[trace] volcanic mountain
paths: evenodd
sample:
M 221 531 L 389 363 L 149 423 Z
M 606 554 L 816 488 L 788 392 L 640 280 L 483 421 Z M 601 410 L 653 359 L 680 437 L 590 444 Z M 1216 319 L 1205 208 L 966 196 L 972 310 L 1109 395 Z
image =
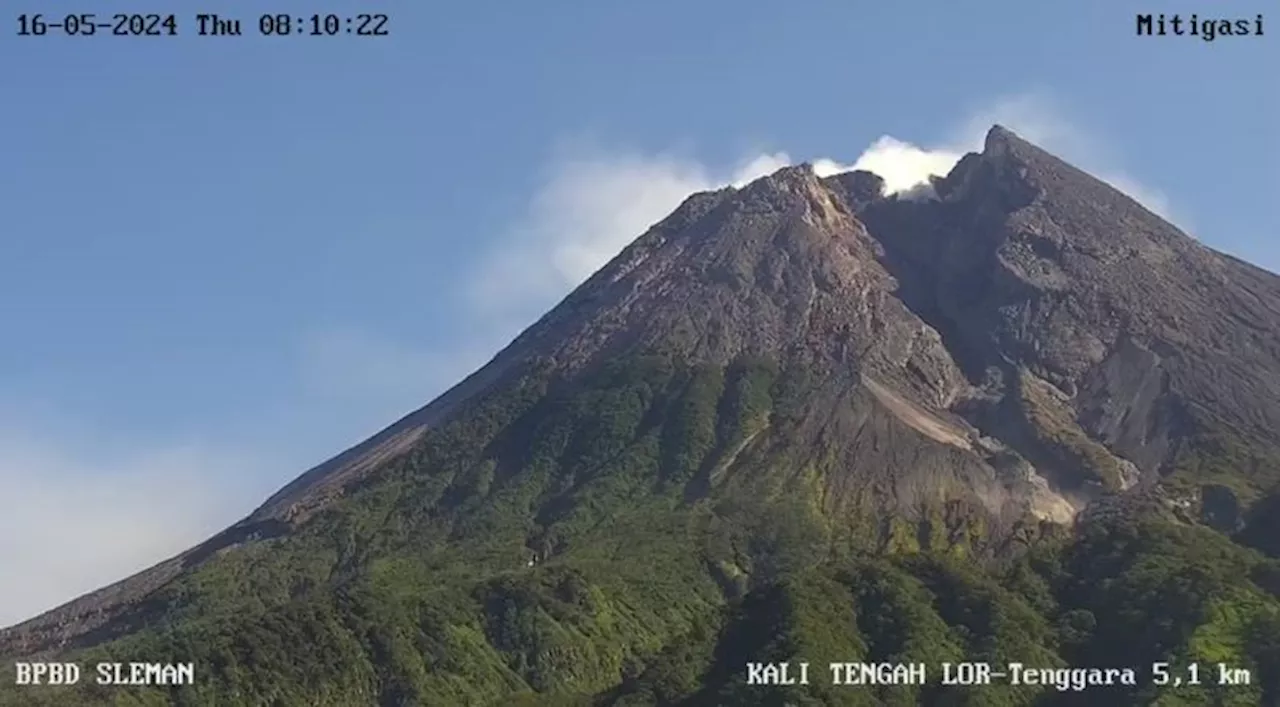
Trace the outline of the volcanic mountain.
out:
M 1074 704 L 1083 693 L 1038 685 L 944 686 L 937 681 L 943 661 L 1134 669 L 1136 683 L 1089 687 L 1092 703 L 1130 705 L 1172 698 L 1151 666 L 1223 663 L 1253 672 L 1249 686 L 1181 685 L 1175 695 L 1190 704 L 1256 704 L 1280 697 L 1280 277 L 1203 246 L 1111 187 L 998 126 L 945 177 L 911 195 L 888 195 L 876 174 L 855 171 L 820 179 L 809 165 L 790 166 L 746 186 L 692 195 L 465 381 L 371 439 L 300 476 L 247 518 L 207 542 L 137 575 L 0 633 L 0 656 L 195 663 L 199 684 L 185 687 L 0 688 L 0 701 L 59 705 L 129 698 L 186 704 L 426 705 Z M 934 674 L 927 685 L 848 688 L 832 684 L 828 662 L 924 662 Z M 811 685 L 747 685 L 747 663 L 808 660 L 817 671 Z

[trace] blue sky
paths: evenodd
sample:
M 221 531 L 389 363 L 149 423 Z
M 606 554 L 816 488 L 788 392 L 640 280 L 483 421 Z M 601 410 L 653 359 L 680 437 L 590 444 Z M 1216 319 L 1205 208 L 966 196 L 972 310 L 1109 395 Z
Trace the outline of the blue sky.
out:
M 276 3 L 294 13 L 387 11 L 390 37 L 258 37 L 261 3 L 222 0 L 216 11 L 244 19 L 245 38 L 197 38 L 192 11 L 179 14 L 183 37 L 11 37 L 0 40 L 0 305 L 4 325 L 0 372 L 0 624 L 11 623 L 161 559 L 235 520 L 299 472 L 424 402 L 479 363 L 690 191 L 733 181 L 787 161 L 828 158 L 850 165 L 884 134 L 944 154 L 970 146 L 997 119 L 1129 190 L 1212 245 L 1279 270 L 1280 155 L 1277 38 L 1136 38 L 1137 10 L 1221 12 L 1248 17 L 1275 7 L 1263 2 L 861 2 L 761 2 Z M 82 12 L 83 3 L 19 1 L 6 4 L 5 22 L 23 11 Z M 905 148 L 878 156 L 928 158 Z

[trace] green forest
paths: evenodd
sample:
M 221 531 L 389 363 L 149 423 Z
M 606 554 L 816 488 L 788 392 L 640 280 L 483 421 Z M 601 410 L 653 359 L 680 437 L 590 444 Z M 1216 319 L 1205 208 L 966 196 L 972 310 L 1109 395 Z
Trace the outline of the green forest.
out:
M 131 634 L 61 657 L 75 662 L 177 660 L 196 664 L 195 686 L 137 689 L 95 686 L 90 675 L 74 688 L 0 688 L 0 703 L 31 705 L 593 705 L 1255 705 L 1280 703 L 1280 499 L 1253 470 L 1272 461 L 1210 428 L 1163 482 L 1167 490 L 1229 488 L 1253 510 L 1243 534 L 1154 493 L 1115 504 L 1120 512 L 1090 514 L 1072 530 L 1026 518 L 1000 539 L 962 497 L 907 517 L 886 517 L 853 496 L 837 497 L 829 480 L 841 474 L 833 454 L 790 443 L 816 387 L 832 380 L 798 363 L 743 357 L 726 366 L 688 366 L 660 353 L 626 357 L 565 384 L 544 365 L 482 397 L 424 437 L 411 454 L 380 470 L 285 536 L 236 546 L 162 588 L 134 610 Z M 1042 667 L 1133 668 L 1137 684 L 1074 691 L 1027 685 L 851 687 L 830 684 L 828 662 L 917 663 L 977 661 Z M 806 661 L 814 665 L 810 685 L 748 686 L 748 662 Z M 1219 685 L 1217 664 L 1248 672 L 1248 685 Z M 1162 663 L 1184 683 L 1161 685 L 1151 666 Z

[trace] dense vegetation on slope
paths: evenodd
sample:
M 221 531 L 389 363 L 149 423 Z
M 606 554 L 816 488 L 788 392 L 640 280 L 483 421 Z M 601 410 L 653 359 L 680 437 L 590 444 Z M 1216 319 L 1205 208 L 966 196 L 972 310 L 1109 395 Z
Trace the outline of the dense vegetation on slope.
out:
M 69 656 L 79 662 L 181 660 L 197 664 L 198 685 L 173 689 L 0 687 L 3 704 L 356 705 L 658 705 L 1076 704 L 1253 705 L 1280 699 L 1280 563 L 1209 528 L 1185 522 L 1159 504 L 1137 512 L 1098 515 L 1072 535 L 1036 535 L 1030 551 L 1000 562 L 974 545 L 965 525 L 939 516 L 910 527 L 881 527 L 862 518 L 832 514 L 816 479 L 839 472 L 784 445 L 818 379 L 792 363 L 742 357 L 729 366 L 685 367 L 666 355 L 623 358 L 568 386 L 541 370 L 476 402 L 453 422 L 429 433 L 411 456 L 375 475 L 289 536 L 232 549 L 163 589 L 135 611 L 136 633 Z M 1138 688 L 1076 693 L 1007 686 L 983 688 L 845 688 L 828 685 L 827 661 L 925 661 L 934 674 L 943 660 L 1017 661 L 1034 666 L 1138 667 Z M 1228 665 L 1252 670 L 1251 686 L 1156 688 L 1149 670 L 1155 661 Z M 808 688 L 745 686 L 747 661 L 810 660 L 817 678 Z M 1264 535 L 1253 544 L 1274 554 Z
M 24 704 L 469 705 L 865 705 L 1277 704 L 1280 649 L 1280 278 L 1207 249 L 1103 183 L 998 127 L 922 200 L 886 197 L 881 179 L 864 171 L 819 179 L 810 167 L 792 165 L 746 186 L 696 195 L 621 252 L 472 377 L 375 437 L 301 476 L 242 522 L 177 558 L 0 634 L 2 653 L 63 652 L 80 661 L 189 660 L 199 666 L 199 685 L 175 690 L 28 690 L 0 684 L 0 701 Z M 827 661 L 925 661 L 936 678 L 943 660 L 1135 669 L 1136 685 L 1080 693 L 1028 686 L 837 688 L 828 683 Z M 769 688 L 744 685 L 747 661 L 810 661 L 812 685 Z M 1201 665 L 1202 685 L 1156 685 L 1155 661 L 1186 679 L 1190 662 Z M 1252 673 L 1249 686 L 1217 686 L 1217 663 Z

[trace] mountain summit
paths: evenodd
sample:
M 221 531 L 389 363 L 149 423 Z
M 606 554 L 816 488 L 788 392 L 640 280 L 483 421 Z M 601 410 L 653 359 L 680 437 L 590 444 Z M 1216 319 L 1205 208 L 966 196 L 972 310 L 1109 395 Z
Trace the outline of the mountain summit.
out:
M 185 554 L 0 633 L 0 656 L 69 654 L 81 659 L 194 661 L 201 684 L 144 694 L 202 704 L 782 704 L 1065 704 L 1065 693 L 1032 685 L 959 689 L 936 684 L 843 691 L 827 679 L 826 662 L 1017 661 L 1040 667 L 1123 667 L 1213 659 L 1280 673 L 1280 541 L 1280 278 L 1201 245 L 1120 192 L 998 126 L 924 196 L 886 196 L 881 178 L 859 170 L 820 179 L 809 165 L 787 167 L 745 186 L 692 195 L 466 380 L 369 440 L 300 476 L 244 520 Z M 812 661 L 824 675 L 811 686 L 750 686 L 745 665 L 770 660 Z M 1162 689 L 1146 675 L 1090 696 L 1104 705 L 1155 701 Z M 1183 687 L 1187 699 L 1260 701 L 1277 697 L 1274 678 L 1224 696 L 1215 686 Z M 56 704 L 102 699 L 107 688 L 11 694 Z

